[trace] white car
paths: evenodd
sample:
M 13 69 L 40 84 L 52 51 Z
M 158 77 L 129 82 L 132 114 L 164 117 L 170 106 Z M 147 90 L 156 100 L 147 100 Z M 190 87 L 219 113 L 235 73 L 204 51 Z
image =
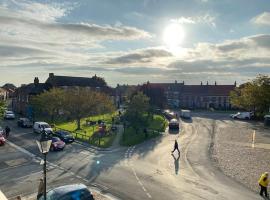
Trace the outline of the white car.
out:
M 237 119 L 244 119 L 249 120 L 253 117 L 253 113 L 251 112 L 238 112 L 238 113 L 230 115 L 232 117 L 230 118 Z
M 52 128 L 51 127 L 48 123 L 44 122 L 35 122 L 33 126 L 33 132 L 36 133 L 42 133 L 43 129 L 44 130 L 47 132 L 53 132 Z
M 13 111 L 5 111 L 4 114 L 4 119 L 15 119 L 15 115 Z
M 180 117 L 186 119 L 191 119 L 191 111 L 189 110 L 181 110 L 180 113 Z

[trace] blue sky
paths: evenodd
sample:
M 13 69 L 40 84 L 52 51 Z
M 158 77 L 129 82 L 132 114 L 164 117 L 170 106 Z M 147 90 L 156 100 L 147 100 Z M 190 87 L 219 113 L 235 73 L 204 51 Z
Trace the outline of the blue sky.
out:
M 219 84 L 229 84 L 235 81 L 241 83 L 253 78 L 259 73 L 270 74 L 270 0 L 167 0 L 100 0 L 60 1 L 44 0 L 40 1 L 20 0 L 0 0 L 0 85 L 10 81 L 18 85 L 31 82 L 37 75 L 41 81 L 45 81 L 50 71 L 58 75 L 87 76 L 97 75 L 105 78 L 109 85 L 124 84 L 139 84 L 147 81 L 154 82 L 174 82 L 174 80 L 183 81 L 190 84 L 197 84 L 208 81 L 214 83 L 215 79 Z

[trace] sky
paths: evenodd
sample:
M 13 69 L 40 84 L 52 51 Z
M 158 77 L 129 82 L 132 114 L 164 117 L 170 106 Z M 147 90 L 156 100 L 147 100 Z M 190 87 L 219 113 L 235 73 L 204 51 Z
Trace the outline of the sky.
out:
M 114 86 L 118 84 L 140 84 L 148 81 L 153 82 L 165 82 L 184 81 L 188 84 L 210 83 L 225 84 L 242 83 L 252 79 L 259 74 L 270 75 L 270 0 L 141 0 L 82 0 L 78 1 L 50 0 L 0 0 L 0 86 L 8 82 L 17 85 L 33 82 L 34 77 L 39 77 L 40 82 L 45 82 L 50 72 L 59 75 L 91 77 L 95 74 L 104 78 L 109 85 Z

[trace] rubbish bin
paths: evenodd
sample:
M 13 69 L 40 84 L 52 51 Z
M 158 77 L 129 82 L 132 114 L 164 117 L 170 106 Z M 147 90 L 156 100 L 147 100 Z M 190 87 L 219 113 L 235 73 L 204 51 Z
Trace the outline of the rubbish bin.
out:
M 264 118 L 264 125 L 266 126 L 270 126 L 270 115 L 265 115 Z

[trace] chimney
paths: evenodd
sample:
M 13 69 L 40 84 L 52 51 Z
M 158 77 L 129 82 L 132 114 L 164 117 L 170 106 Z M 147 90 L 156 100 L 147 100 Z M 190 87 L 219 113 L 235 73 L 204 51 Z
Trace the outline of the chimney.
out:
M 209 85 L 208 81 L 207 80 L 207 85 Z
M 216 87 L 217 83 L 215 80 L 215 85 Z
M 54 73 L 49 73 L 49 78 L 50 78 L 54 77 Z
M 237 82 L 235 80 L 234 86 L 236 87 L 237 86 Z
M 35 77 L 34 80 L 34 84 L 36 87 L 39 83 L 39 81 L 38 77 Z
M 201 82 L 201 87 L 203 84 L 201 80 Z
M 182 84 L 185 85 L 185 84 L 184 80 Z
M 175 80 L 175 84 L 177 84 L 177 80 Z

